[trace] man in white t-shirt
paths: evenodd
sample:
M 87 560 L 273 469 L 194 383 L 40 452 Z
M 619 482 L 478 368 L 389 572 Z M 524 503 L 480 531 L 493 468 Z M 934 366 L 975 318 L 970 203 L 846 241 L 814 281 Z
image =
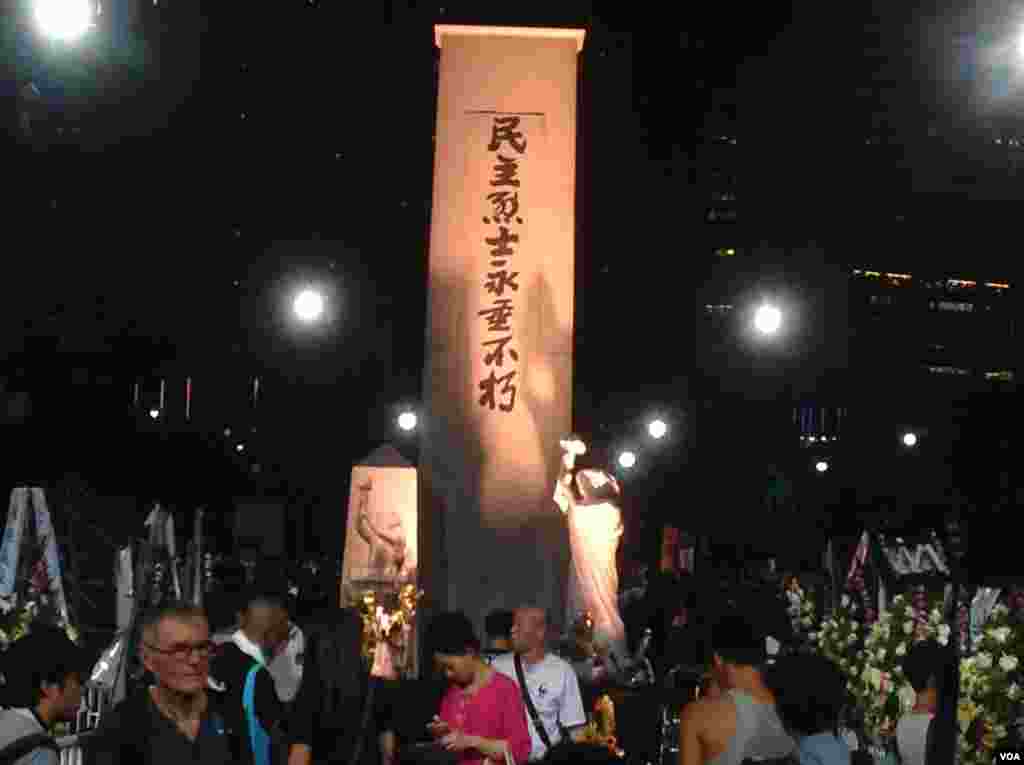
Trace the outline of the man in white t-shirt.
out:
M 547 651 L 547 621 L 545 612 L 541 608 L 526 607 L 516 610 L 512 630 L 513 653 L 501 655 L 493 660 L 493 667 L 519 684 L 514 657 L 519 655 L 530 698 L 552 747 L 562 740 L 564 729 L 572 734 L 587 722 L 576 675 L 570 664 L 561 658 Z M 549 749 L 528 712 L 528 724 L 532 741 L 530 761 L 542 760 Z

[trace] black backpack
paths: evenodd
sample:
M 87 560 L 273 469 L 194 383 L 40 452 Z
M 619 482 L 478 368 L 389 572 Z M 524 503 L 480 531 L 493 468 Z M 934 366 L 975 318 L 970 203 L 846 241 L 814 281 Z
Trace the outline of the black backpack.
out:
M 12 765 L 20 758 L 39 748 L 47 748 L 59 754 L 59 748 L 54 739 L 45 733 L 34 733 L 17 739 L 0 749 L 0 765 Z

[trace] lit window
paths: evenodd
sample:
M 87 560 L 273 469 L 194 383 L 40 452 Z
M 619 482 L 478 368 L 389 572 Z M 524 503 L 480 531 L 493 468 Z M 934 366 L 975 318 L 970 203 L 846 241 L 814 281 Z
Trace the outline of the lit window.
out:
M 735 193 L 727 191 L 713 191 L 711 196 L 712 196 L 713 201 L 724 202 L 731 202 L 736 201 L 737 198 Z
M 722 248 L 718 248 L 714 250 L 715 256 L 720 257 L 731 257 L 737 255 L 737 249 L 730 247 L 724 247 Z
M 721 316 L 730 312 L 733 308 L 732 304 L 706 304 L 705 309 L 706 313 L 715 316 Z
M 989 282 L 984 285 L 996 291 L 997 294 L 1001 294 L 1005 290 L 1009 289 L 1010 285 L 1007 283 L 1001 283 Z
M 948 279 L 946 283 L 948 288 L 953 289 L 970 289 L 976 287 L 976 282 L 971 280 L 952 279 Z
M 710 208 L 707 214 L 706 221 L 714 223 L 731 223 L 736 221 L 737 217 L 737 210 L 728 208 Z
M 1000 370 L 996 371 L 990 371 L 985 373 L 985 377 L 987 380 L 999 382 L 1010 382 L 1014 380 L 1014 373 L 1009 370 Z
M 906 283 L 912 280 L 912 276 L 910 274 L 892 273 L 886 273 L 885 277 L 891 281 L 892 283 L 897 285 Z
M 943 365 L 941 366 L 933 366 L 929 365 L 927 368 L 932 373 L 937 374 L 961 376 L 965 376 L 970 374 L 969 370 L 963 368 Z
M 935 308 L 940 311 L 961 312 L 972 312 L 975 306 L 971 303 L 962 301 L 951 301 L 946 300 L 942 301 L 932 301 Z

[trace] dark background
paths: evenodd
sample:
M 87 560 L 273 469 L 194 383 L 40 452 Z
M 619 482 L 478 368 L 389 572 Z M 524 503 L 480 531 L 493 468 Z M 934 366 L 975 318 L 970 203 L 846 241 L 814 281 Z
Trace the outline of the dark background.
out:
M 110 2 L 91 43 L 63 50 L 39 40 L 24 3 L 7 0 L 3 27 L 6 225 L 0 352 L 7 484 L 80 482 L 82 522 L 118 541 L 139 533 L 146 504 L 159 498 L 179 508 L 183 527 L 197 503 L 211 506 L 209 532 L 225 550 L 235 542 L 233 514 L 241 496 L 272 497 L 281 506 L 288 555 L 331 553 L 339 541 L 350 464 L 392 439 L 414 461 L 416 440 L 396 433 L 394 415 L 418 400 L 423 349 L 437 61 L 432 25 L 450 23 L 583 27 L 588 34 L 580 60 L 575 426 L 609 462 L 621 447 L 641 444 L 640 464 L 627 478 L 627 558 L 649 558 L 663 520 L 767 552 L 785 549 L 797 560 L 815 560 L 828 531 L 937 525 L 950 513 L 986 519 L 1015 507 L 1016 387 L 987 384 L 979 361 L 968 380 L 950 381 L 920 372 L 929 335 L 955 333 L 962 347 L 995 347 L 1002 367 L 1016 369 L 1016 299 L 1010 289 L 997 331 L 978 322 L 935 330 L 924 310 L 881 318 L 861 308 L 868 298 L 850 276 L 853 268 L 1014 283 L 1019 271 L 1015 214 L 1021 193 L 1021 76 L 1007 52 L 1016 23 L 1009 3 L 967 13 L 939 4 L 853 3 L 841 7 L 805 2 L 675 8 L 656 3 L 521 3 L 484 9 L 477 3 L 216 2 Z M 826 477 L 815 475 L 792 414 L 800 406 L 844 408 L 849 414 Z M 287 320 L 287 294 L 306 279 L 329 284 L 336 315 L 316 330 L 300 331 Z M 788 300 L 789 335 L 762 346 L 743 335 L 742 310 L 768 291 Z M 665 443 L 644 446 L 643 427 L 657 413 L 673 427 Z M 928 434 L 912 456 L 898 446 L 898 434 L 909 426 Z M 729 322 L 711 326 L 705 305 L 734 304 Z M 164 380 L 168 398 L 159 422 L 147 418 Z M 769 489 L 781 474 L 790 489 L 773 505 Z M 192 419 L 182 412 L 186 377 L 193 383 Z M 724 196 L 726 212 L 728 223 L 708 222 Z M 28 81 L 41 93 L 31 104 L 19 95 Z M 957 39 L 978 41 L 970 56 Z

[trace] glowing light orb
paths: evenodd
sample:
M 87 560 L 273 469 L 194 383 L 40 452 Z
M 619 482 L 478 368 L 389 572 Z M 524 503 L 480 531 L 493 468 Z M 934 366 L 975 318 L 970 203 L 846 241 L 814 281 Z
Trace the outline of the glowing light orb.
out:
M 636 464 L 637 458 L 635 453 L 627 450 L 619 454 L 618 461 L 619 466 L 625 469 L 632 469 Z
M 160 414 L 160 409 L 153 408 L 149 412 L 150 417 L 155 420 L 159 418 Z
M 663 421 L 659 419 L 655 419 L 648 424 L 648 431 L 651 437 L 655 439 L 661 439 L 667 434 L 668 428 L 667 424 Z
M 819 460 L 815 465 L 815 470 L 819 473 L 824 473 L 829 470 L 829 463 L 824 460 Z
M 93 25 L 93 9 L 90 0 L 35 0 L 34 5 L 35 20 L 41 31 L 48 37 L 70 42 L 82 37 Z
M 782 321 L 782 311 L 774 305 L 766 304 L 759 307 L 755 313 L 754 322 L 755 328 L 761 333 L 765 335 L 771 335 L 776 333 L 780 329 Z
M 417 427 L 418 419 L 415 413 L 410 411 L 407 411 L 400 414 L 397 420 L 397 424 L 401 430 L 408 432 L 413 430 Z
M 918 441 L 918 437 L 915 433 L 911 432 L 906 432 L 902 437 L 902 442 L 906 447 L 911 448 L 917 445 Z
M 321 293 L 312 289 L 306 289 L 299 293 L 296 297 L 293 304 L 293 309 L 297 317 L 301 320 L 308 323 L 318 320 L 322 315 L 324 311 L 324 299 Z

